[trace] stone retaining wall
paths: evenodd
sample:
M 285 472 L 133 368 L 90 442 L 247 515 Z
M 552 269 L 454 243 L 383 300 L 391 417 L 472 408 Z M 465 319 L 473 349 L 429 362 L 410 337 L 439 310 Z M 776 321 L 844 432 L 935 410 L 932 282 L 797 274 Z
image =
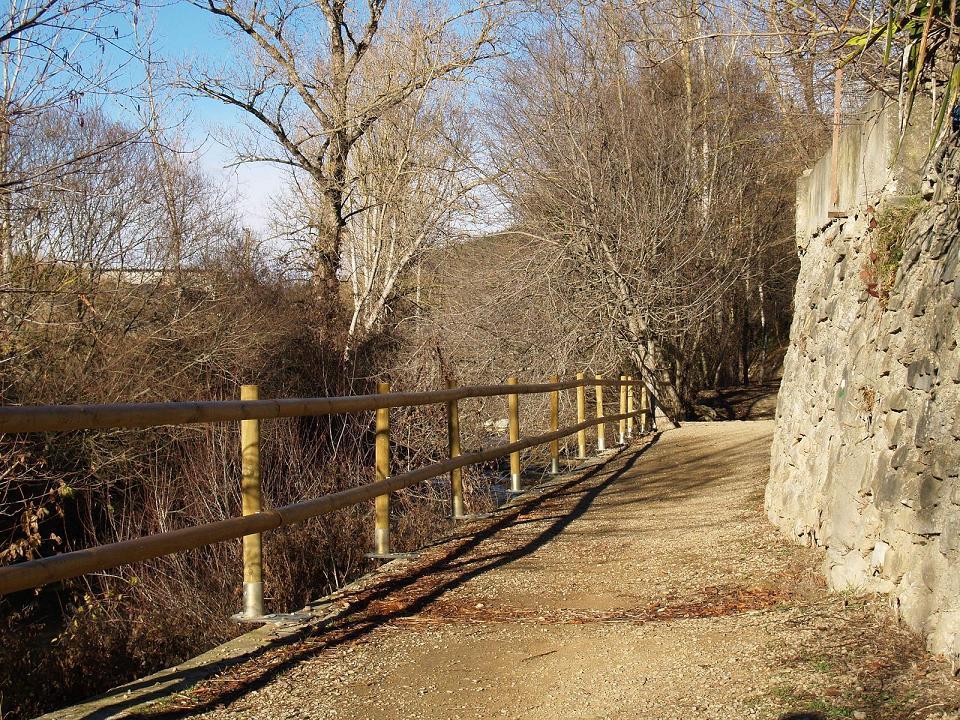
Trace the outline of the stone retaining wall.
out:
M 842 218 L 810 224 L 810 184 L 798 186 L 798 241 L 802 265 L 795 296 L 795 312 L 778 405 L 766 510 L 772 521 L 797 541 L 821 546 L 826 550 L 824 570 L 831 588 L 886 592 L 900 619 L 927 636 L 930 649 L 960 659 L 960 348 L 960 282 L 956 281 L 960 251 L 960 204 L 954 193 L 933 203 L 903 197 L 920 190 L 918 168 L 887 167 L 887 180 L 872 178 L 874 191 Z M 906 233 L 889 296 L 868 284 L 875 278 L 879 232 L 873 225 L 905 205 L 918 210 Z M 866 168 L 873 161 L 861 158 L 849 167 Z

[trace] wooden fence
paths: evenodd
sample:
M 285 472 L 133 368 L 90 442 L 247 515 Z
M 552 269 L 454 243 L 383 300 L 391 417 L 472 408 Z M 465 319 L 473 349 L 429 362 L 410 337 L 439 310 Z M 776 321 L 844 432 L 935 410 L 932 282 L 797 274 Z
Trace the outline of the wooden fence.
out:
M 560 439 L 577 433 L 578 459 L 587 457 L 587 429 L 597 425 L 598 451 L 605 449 L 605 423 L 619 422 L 619 441 L 624 444 L 633 434 L 634 420 L 639 417 L 642 431 L 653 425 L 653 400 L 644 383 L 622 374 L 619 379 L 586 378 L 582 372 L 573 380 L 521 385 L 513 376 L 503 385 L 466 386 L 426 392 L 390 392 L 389 386 L 381 383 L 378 394 L 334 398 L 259 399 L 256 386 L 242 386 L 240 401 L 187 402 L 136 404 L 0 407 L 0 433 L 27 433 L 112 428 L 129 428 L 239 421 L 241 425 L 242 481 L 242 516 L 0 567 L 0 595 L 208 545 L 242 538 L 244 565 L 244 617 L 255 618 L 263 616 L 261 533 L 374 499 L 375 503 L 375 556 L 390 557 L 389 493 L 449 473 L 451 482 L 453 518 L 461 518 L 465 514 L 461 467 L 510 456 L 511 492 L 520 493 L 521 451 L 549 443 L 552 473 L 560 472 Z M 259 421 L 266 419 L 366 412 L 376 411 L 376 482 L 273 509 L 264 509 L 260 500 Z M 442 404 L 447 408 L 449 459 L 393 476 L 389 475 L 389 408 Z M 506 445 L 464 454 L 460 450 L 459 400 L 504 395 L 508 402 L 509 441 Z M 550 393 L 550 431 L 539 435 L 520 438 L 519 395 Z M 576 389 L 577 424 L 558 428 L 560 391 Z M 619 413 L 604 415 L 603 387 L 619 388 Z M 586 418 L 586 389 L 595 388 L 596 417 Z M 638 410 L 634 410 L 634 388 L 641 390 Z

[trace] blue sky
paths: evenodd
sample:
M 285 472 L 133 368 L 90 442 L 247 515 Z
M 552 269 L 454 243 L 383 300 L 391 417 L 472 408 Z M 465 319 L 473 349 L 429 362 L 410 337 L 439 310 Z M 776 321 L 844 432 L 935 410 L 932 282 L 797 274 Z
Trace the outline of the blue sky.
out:
M 183 128 L 194 147 L 201 147 L 197 160 L 207 172 L 221 181 L 226 192 L 236 195 L 238 209 L 245 225 L 258 232 L 265 233 L 271 195 L 276 195 L 284 185 L 283 173 L 279 168 L 266 164 L 249 164 L 234 168 L 226 167 L 234 160 L 233 153 L 215 140 L 221 130 L 241 127 L 242 113 L 214 100 L 198 98 L 182 98 L 190 117 Z M 216 60 L 232 55 L 234 51 L 229 40 L 219 31 L 216 17 L 183 1 L 157 7 L 153 12 L 153 35 L 155 52 L 164 60 L 172 62 L 205 57 Z M 181 118 L 170 118 L 170 122 L 177 122 Z

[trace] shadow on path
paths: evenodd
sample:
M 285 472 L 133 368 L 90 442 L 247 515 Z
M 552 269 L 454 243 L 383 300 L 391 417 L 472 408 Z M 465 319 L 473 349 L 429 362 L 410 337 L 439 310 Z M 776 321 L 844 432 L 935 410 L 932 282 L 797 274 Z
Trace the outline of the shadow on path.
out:
M 584 514 L 605 490 L 621 504 L 637 505 L 669 499 L 683 499 L 698 489 L 722 480 L 724 476 L 686 466 L 704 463 L 722 455 L 728 459 L 753 444 L 753 440 L 726 446 L 723 450 L 707 446 L 677 447 L 683 454 L 682 460 L 673 453 L 644 464 L 644 479 L 626 488 L 609 489 L 616 481 L 628 478 L 642 456 L 661 440 L 656 434 L 648 444 L 638 449 L 625 448 L 575 477 L 532 489 L 512 504 L 500 508 L 491 520 L 469 526 L 466 533 L 443 539 L 424 549 L 420 559 L 393 575 L 337 599 L 349 602 L 348 610 L 325 623 L 274 641 L 238 658 L 216 661 L 204 667 L 188 669 L 161 688 L 129 699 L 119 697 L 117 702 L 76 717 L 85 720 L 101 720 L 156 699 L 175 696 L 196 687 L 194 696 L 180 696 L 179 707 L 150 709 L 126 716 L 159 720 L 191 717 L 230 703 L 262 687 L 287 670 L 330 649 L 356 641 L 390 621 L 416 614 L 445 594 L 480 575 L 502 567 L 537 551 L 566 530 L 571 523 Z M 480 547 L 511 526 L 534 528 L 537 523 L 550 523 L 532 537 L 505 533 L 506 542 Z M 122 689 L 142 688 L 158 682 L 148 679 Z M 214 684 L 203 685 L 202 680 L 226 671 Z
M 403 569 L 401 575 L 389 578 L 344 597 L 350 604 L 345 614 L 307 632 L 277 641 L 234 660 L 218 663 L 217 672 L 243 667 L 244 676 L 233 682 L 218 682 L 217 687 L 203 686 L 198 697 L 185 700 L 190 706 L 144 711 L 126 716 L 158 720 L 191 717 L 232 702 L 266 685 L 286 670 L 325 651 L 364 637 L 380 626 L 398 618 L 414 615 L 449 591 L 484 573 L 497 569 L 534 552 L 564 531 L 573 521 L 582 516 L 605 489 L 629 474 L 641 457 L 659 442 L 661 436 L 656 434 L 647 445 L 637 450 L 626 448 L 574 478 L 531 491 L 497 512 L 500 516 L 468 533 L 443 540 L 425 552 L 419 561 Z M 474 554 L 477 548 L 507 528 L 527 521 L 524 516 L 554 504 L 567 503 L 575 497 L 575 504 L 567 512 L 545 515 L 537 519 L 551 523 L 532 538 L 501 552 Z M 134 701 L 117 703 L 81 716 L 85 720 L 101 720 L 112 716 L 124 708 L 183 692 L 196 684 L 196 677 L 185 677 L 182 681 L 158 690 L 155 698 L 140 696 Z M 682 492 L 690 485 L 700 485 L 696 477 L 670 487 L 669 491 Z

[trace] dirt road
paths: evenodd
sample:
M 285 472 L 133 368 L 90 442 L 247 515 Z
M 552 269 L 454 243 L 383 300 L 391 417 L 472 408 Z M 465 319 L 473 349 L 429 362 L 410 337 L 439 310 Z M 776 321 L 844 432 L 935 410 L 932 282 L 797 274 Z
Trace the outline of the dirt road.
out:
M 394 564 L 384 576 L 342 596 L 340 619 L 301 643 L 271 652 L 228 672 L 165 707 L 165 717 L 378 719 L 521 718 L 552 720 L 559 718 L 941 718 L 960 708 L 960 687 L 945 663 L 925 655 L 916 639 L 890 622 L 881 600 L 827 594 L 815 571 L 816 553 L 789 545 L 767 523 L 761 511 L 773 422 L 692 423 L 611 455 L 578 476 L 564 476 L 490 519 L 461 526 L 459 534 L 427 550 L 418 560 Z

